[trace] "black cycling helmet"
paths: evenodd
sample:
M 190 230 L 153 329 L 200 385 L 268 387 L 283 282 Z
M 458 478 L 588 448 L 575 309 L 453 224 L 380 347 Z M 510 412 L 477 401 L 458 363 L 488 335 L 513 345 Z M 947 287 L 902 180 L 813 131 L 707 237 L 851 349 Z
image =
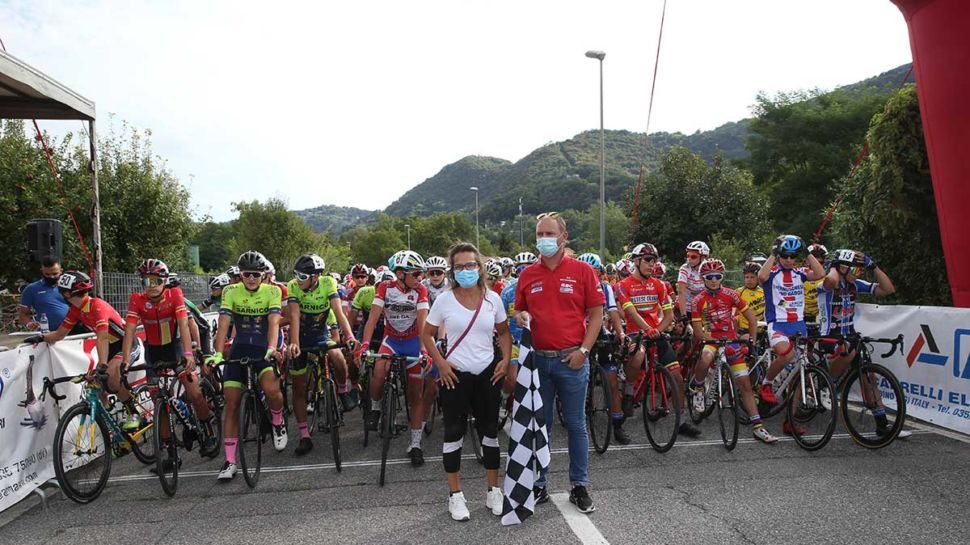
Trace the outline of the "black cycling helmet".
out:
M 311 275 L 314 274 L 323 274 L 325 267 L 325 263 L 322 257 L 315 254 L 308 254 L 299 257 L 294 265 L 294 271 L 299 273 Z
M 251 250 L 240 255 L 237 264 L 240 271 L 264 271 L 268 270 L 268 266 L 266 258 L 259 252 Z
M 747 274 L 748 273 L 758 274 L 762 266 L 753 261 L 745 262 L 743 269 L 743 273 Z
M 57 285 L 59 290 L 69 292 L 71 296 L 88 293 L 94 286 L 92 280 L 88 275 L 80 271 L 65 271 L 58 279 Z

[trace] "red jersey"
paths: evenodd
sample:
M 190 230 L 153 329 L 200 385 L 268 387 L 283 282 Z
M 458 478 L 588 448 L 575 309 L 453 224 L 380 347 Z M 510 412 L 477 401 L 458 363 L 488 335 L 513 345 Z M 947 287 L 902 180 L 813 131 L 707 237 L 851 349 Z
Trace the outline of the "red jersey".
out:
M 281 308 L 286 308 L 288 300 L 288 291 L 287 284 L 279 282 L 275 280 L 269 283 L 280 288 L 281 292 Z
M 140 321 L 144 327 L 146 344 L 154 346 L 171 344 L 174 340 L 178 319 L 187 317 L 187 309 L 184 301 L 184 297 L 180 289 L 165 289 L 159 301 L 152 301 L 145 292 L 134 292 L 129 299 L 126 320 L 128 324 L 136 324 Z
M 491 290 L 500 295 L 503 290 L 506 286 L 505 282 L 501 281 L 502 280 L 498 280 L 493 283 Z
M 124 327 L 123 322 L 118 312 L 105 301 L 99 298 L 86 296 L 80 307 L 70 306 L 67 314 L 60 327 L 69 331 L 80 321 L 94 333 L 107 331 L 109 336 L 109 344 L 121 341 L 124 336 Z
M 628 308 L 633 307 L 637 313 L 651 328 L 658 328 L 663 318 L 664 311 L 672 309 L 671 295 L 667 290 L 662 280 L 652 277 L 645 280 L 639 280 L 632 274 L 617 284 L 617 301 L 624 313 Z M 642 330 L 633 319 L 626 321 L 627 332 L 632 333 Z
M 541 260 L 527 267 L 521 272 L 516 286 L 514 303 L 516 311 L 528 311 L 531 316 L 531 329 L 533 348 L 541 350 L 559 350 L 579 346 L 586 334 L 586 310 L 605 304 L 605 295 L 593 269 L 585 263 L 570 257 L 564 257 L 555 270 L 549 269 Z
M 387 281 L 380 284 L 376 287 L 372 306 L 382 307 L 385 320 L 384 336 L 400 339 L 410 339 L 419 336 L 417 317 L 418 310 L 429 310 L 428 289 L 420 283 L 415 289 L 408 289 L 399 281 Z
M 713 294 L 706 289 L 700 292 L 692 301 L 692 320 L 696 327 L 702 325 L 716 339 L 726 338 L 731 339 L 736 339 L 737 335 L 734 323 L 734 314 L 735 308 L 739 314 L 748 308 L 746 303 L 735 290 L 723 287 Z

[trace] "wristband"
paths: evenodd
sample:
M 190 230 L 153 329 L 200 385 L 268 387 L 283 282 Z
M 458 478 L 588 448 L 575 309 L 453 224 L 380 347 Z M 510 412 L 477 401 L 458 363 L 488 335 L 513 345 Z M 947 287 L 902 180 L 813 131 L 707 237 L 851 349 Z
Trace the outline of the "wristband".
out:
M 184 351 L 183 354 L 185 356 L 193 356 L 194 354 L 194 352 L 190 351 Z

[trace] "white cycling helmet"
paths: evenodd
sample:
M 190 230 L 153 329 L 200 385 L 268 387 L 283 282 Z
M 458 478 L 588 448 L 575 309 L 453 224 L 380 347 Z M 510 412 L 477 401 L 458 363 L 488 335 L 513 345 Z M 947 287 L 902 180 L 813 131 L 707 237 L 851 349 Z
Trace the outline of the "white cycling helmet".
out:
M 446 261 L 443 257 L 437 256 L 433 256 L 426 259 L 425 265 L 428 270 L 434 269 L 447 270 L 448 266 Z
M 496 260 L 492 260 L 486 264 L 486 273 L 490 276 L 501 277 L 503 272 L 501 262 Z
M 516 265 L 529 265 L 535 263 L 537 259 L 536 255 L 530 252 L 521 252 L 515 256 L 514 261 Z
M 395 271 L 399 269 L 410 270 L 426 270 L 426 264 L 421 255 L 416 252 L 409 250 L 404 250 L 394 255 L 392 266 L 391 268 Z
M 697 251 L 702 257 L 706 257 L 710 255 L 710 248 L 705 242 L 701 241 L 693 241 L 686 246 L 686 249 L 689 250 Z

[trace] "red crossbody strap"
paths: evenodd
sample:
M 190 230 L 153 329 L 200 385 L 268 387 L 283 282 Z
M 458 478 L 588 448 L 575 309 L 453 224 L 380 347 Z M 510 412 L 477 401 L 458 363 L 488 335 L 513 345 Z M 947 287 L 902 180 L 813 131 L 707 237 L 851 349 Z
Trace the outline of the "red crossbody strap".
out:
M 472 318 L 464 332 L 461 335 L 454 344 L 450 347 L 445 355 L 446 360 L 454 351 L 469 332 L 475 323 L 485 300 L 485 296 L 483 296 Z

